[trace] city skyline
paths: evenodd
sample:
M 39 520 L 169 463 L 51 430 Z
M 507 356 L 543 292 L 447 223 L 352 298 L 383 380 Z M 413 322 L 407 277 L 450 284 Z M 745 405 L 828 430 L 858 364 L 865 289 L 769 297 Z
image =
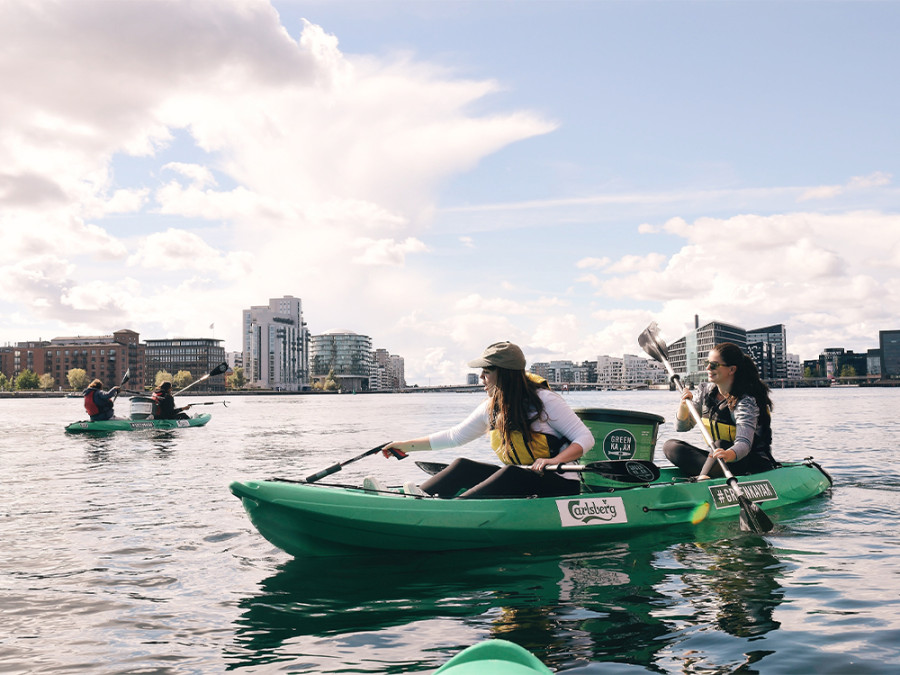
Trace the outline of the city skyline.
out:
M 279 2 L 228 0 L 219 3 L 57 2 L 0 3 L 0 35 L 10 47 L 1 54 L 0 146 L 6 160 L 0 176 L 0 311 L 5 342 L 106 334 L 124 327 L 155 338 L 217 337 L 228 352 L 241 349 L 240 311 L 268 297 L 301 297 L 312 334 L 345 328 L 369 335 L 405 357 L 408 382 L 463 381 L 467 362 L 498 339 L 519 343 L 532 361 L 595 359 L 600 354 L 638 353 L 637 336 L 654 319 L 670 341 L 690 331 L 695 315 L 750 327 L 785 323 L 790 351 L 807 361 L 829 346 L 858 351 L 876 347 L 879 329 L 892 329 L 900 286 L 899 139 L 895 131 L 900 94 L 892 87 L 900 4 L 839 2 L 778 3 L 614 2 Z

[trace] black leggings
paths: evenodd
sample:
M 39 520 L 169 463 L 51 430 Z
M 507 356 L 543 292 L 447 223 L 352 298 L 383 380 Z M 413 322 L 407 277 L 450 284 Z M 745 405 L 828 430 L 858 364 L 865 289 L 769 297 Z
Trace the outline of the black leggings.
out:
M 686 474 L 692 476 L 699 475 L 705 462 L 709 456 L 709 451 L 701 449 L 680 440 L 672 439 L 666 441 L 663 447 L 663 453 L 668 460 Z M 739 461 L 727 464 L 729 471 L 735 475 L 748 475 L 770 470 L 778 466 L 770 454 L 751 451 L 748 455 Z M 713 479 L 724 475 L 718 462 L 714 462 L 708 474 Z M 726 449 L 732 446 L 733 442 L 720 440 L 714 443 L 714 447 Z
M 421 489 L 429 494 L 446 498 L 453 498 L 462 490 L 466 490 L 459 496 L 463 498 L 502 496 L 546 496 L 551 497 L 575 495 L 580 494 L 580 481 L 561 478 L 558 474 L 549 472 L 542 475 L 528 468 L 514 465 L 507 465 L 500 467 L 463 458 L 457 458 L 447 467 L 420 485 Z

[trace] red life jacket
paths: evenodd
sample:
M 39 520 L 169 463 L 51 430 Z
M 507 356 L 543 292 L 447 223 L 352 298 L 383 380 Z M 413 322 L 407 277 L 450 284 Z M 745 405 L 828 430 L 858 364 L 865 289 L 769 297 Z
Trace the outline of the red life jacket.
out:
M 92 389 L 84 396 L 84 406 L 86 411 L 90 416 L 94 416 L 100 413 L 100 409 L 97 405 L 94 400 L 94 394 L 96 390 Z
M 159 392 L 154 391 L 152 395 L 152 414 L 154 419 L 160 419 L 161 411 L 161 405 L 159 401 Z

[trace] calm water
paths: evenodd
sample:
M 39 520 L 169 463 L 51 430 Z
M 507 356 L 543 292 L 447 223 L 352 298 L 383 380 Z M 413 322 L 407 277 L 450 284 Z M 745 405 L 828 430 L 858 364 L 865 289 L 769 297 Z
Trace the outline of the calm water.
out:
M 830 495 L 777 514 L 776 530 L 763 538 L 741 533 L 735 523 L 702 523 L 693 534 L 655 534 L 563 555 L 485 552 L 321 561 L 295 560 L 271 546 L 256 532 L 226 485 L 235 478 L 301 477 L 388 440 L 434 431 L 462 418 L 479 402 L 481 394 L 240 397 L 200 409 L 214 414 L 208 427 L 161 432 L 124 432 L 100 438 L 64 434 L 64 423 L 84 418 L 79 399 L 0 400 L 0 652 L 0 673 L 427 673 L 462 648 L 489 637 L 505 637 L 531 650 L 558 673 L 895 673 L 900 666 L 900 535 L 897 520 L 900 391 L 855 388 L 775 391 L 776 456 L 788 460 L 814 455 L 837 479 Z M 677 395 L 670 392 L 568 394 L 571 405 L 641 410 L 673 419 Z M 425 476 L 410 462 L 375 456 L 347 466 L 338 477 L 351 483 L 372 472 L 393 485 Z M 462 450 L 469 457 L 490 459 L 489 448 L 481 441 Z M 431 452 L 426 458 L 446 462 L 461 451 Z M 661 427 L 658 448 L 674 431 L 670 421 Z

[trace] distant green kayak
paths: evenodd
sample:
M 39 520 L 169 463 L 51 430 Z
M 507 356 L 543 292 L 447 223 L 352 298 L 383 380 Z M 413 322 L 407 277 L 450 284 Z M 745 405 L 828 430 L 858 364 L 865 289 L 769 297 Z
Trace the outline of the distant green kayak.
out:
M 369 554 L 379 551 L 431 551 L 507 547 L 523 548 L 562 547 L 572 549 L 606 541 L 616 541 L 635 531 L 690 525 L 707 519 L 738 519 L 740 508 L 734 493 L 723 478 L 697 482 L 686 479 L 677 468 L 665 467 L 655 481 L 640 485 L 605 486 L 573 497 L 529 498 L 444 499 L 406 495 L 399 492 L 377 492 L 361 488 L 276 480 L 232 482 L 229 489 L 240 499 L 252 523 L 269 542 L 296 557 Z M 814 498 L 832 486 L 830 477 L 814 461 L 785 462 L 778 469 L 737 478 L 744 494 L 768 513 L 782 507 Z
M 72 423 L 65 427 L 65 431 L 71 433 L 84 432 L 129 431 L 159 429 L 163 430 L 201 426 L 205 425 L 211 418 L 211 414 L 205 413 L 196 415 L 188 419 L 163 420 L 155 419 L 116 419 L 101 421 L 80 421 Z
M 527 650 L 516 644 L 505 640 L 493 639 L 470 646 L 455 656 L 436 671 L 433 675 L 547 675 L 553 673 L 539 659 Z

